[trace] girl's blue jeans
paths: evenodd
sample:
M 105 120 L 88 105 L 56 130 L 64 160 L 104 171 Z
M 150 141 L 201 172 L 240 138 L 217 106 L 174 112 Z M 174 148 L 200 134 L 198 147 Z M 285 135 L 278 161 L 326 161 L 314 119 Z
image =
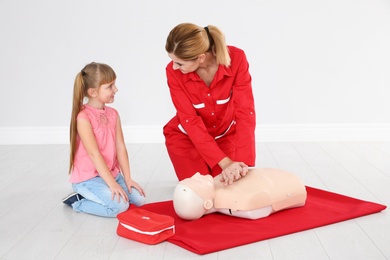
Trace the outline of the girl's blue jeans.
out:
M 123 177 L 120 172 L 116 178 L 117 183 L 124 189 L 127 194 L 129 198 L 129 202 L 124 202 L 123 198 L 120 198 L 120 202 L 118 202 L 118 198 L 116 196 L 112 201 L 112 194 L 109 188 L 102 178 L 98 176 L 89 180 L 79 183 L 72 184 L 74 191 L 82 195 L 85 198 L 72 204 L 74 211 L 86 213 L 100 216 L 105 217 L 116 217 L 120 213 L 126 211 L 131 203 L 137 206 L 142 206 L 145 202 L 145 197 L 142 196 L 137 189 L 133 188 L 130 194 L 128 190 Z

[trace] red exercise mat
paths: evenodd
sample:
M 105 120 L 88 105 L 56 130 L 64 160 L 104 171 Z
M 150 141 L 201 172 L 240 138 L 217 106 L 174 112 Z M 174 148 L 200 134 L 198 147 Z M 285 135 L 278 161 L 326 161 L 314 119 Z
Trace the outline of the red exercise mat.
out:
M 142 208 L 161 214 L 171 215 L 175 221 L 175 235 L 169 238 L 167 241 L 177 245 L 198 254 L 205 254 L 251 243 L 280 236 L 310 229 L 358 217 L 379 212 L 387 208 L 385 205 L 361 200 L 330 192 L 306 186 L 307 194 L 306 206 L 285 210 L 270 215 L 270 216 L 256 220 L 251 220 L 228 216 L 217 213 L 206 215 L 197 220 L 191 221 L 186 221 L 179 218 L 176 214 L 174 210 L 172 201 L 158 202 L 144 205 Z

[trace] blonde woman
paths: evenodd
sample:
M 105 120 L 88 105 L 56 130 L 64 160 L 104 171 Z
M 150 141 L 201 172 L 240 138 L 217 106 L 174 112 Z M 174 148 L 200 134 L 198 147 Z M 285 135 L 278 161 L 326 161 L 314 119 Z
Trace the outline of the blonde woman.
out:
M 177 114 L 164 126 L 164 132 L 167 149 L 178 179 L 182 180 L 190 177 L 197 172 L 214 176 L 222 173 L 222 181 L 227 185 L 245 176 L 248 171 L 248 166 L 254 166 L 255 160 L 255 132 L 256 118 L 249 66 L 244 51 L 236 47 L 226 45 L 223 33 L 216 26 L 210 25 L 203 27 L 189 23 L 183 23 L 174 27 L 168 35 L 165 48 L 171 61 L 166 68 L 167 80 L 171 97 Z

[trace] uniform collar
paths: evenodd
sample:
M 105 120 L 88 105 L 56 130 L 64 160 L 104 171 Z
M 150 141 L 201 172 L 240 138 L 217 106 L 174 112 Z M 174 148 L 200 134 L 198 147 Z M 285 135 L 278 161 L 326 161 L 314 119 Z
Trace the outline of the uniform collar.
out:
M 211 85 L 213 85 L 217 83 L 225 77 L 225 76 L 228 77 L 232 76 L 232 74 L 231 67 L 227 67 L 222 65 L 219 65 L 218 69 L 214 77 L 213 83 L 214 81 L 215 83 Z M 195 72 L 190 72 L 192 73 L 183 74 L 183 81 L 186 82 L 190 80 L 195 81 L 201 81 L 201 79 L 197 73 Z

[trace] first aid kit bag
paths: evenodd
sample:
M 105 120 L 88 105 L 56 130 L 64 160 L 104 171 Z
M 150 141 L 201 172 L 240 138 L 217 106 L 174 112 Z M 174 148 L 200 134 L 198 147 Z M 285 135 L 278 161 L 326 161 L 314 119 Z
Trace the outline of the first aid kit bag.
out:
M 147 244 L 157 244 L 164 241 L 170 237 L 174 235 L 175 231 L 174 222 L 174 218 L 170 216 L 166 215 L 159 214 L 140 208 L 132 208 L 128 210 L 117 215 L 118 222 L 117 233 L 118 235 L 126 238 Z

